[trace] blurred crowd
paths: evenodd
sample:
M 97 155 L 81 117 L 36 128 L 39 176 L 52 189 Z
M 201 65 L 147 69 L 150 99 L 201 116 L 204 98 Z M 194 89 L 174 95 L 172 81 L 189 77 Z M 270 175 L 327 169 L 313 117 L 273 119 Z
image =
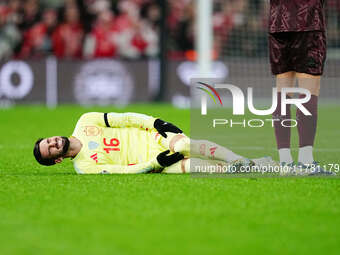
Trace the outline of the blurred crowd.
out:
M 213 11 L 214 49 L 211 55 L 216 58 L 233 57 L 266 57 L 268 54 L 268 36 L 269 0 L 213 0 Z M 190 59 L 195 58 L 194 46 L 195 30 L 195 0 L 178 0 L 174 1 L 170 0 L 170 13 L 168 18 L 168 22 L 170 29 L 170 37 L 172 42 L 170 45 L 170 55 L 174 57 L 185 57 Z M 328 47 L 340 49 L 340 0 L 325 0 L 327 24 L 327 39 Z
M 63 4 L 59 6 L 52 4 L 48 1 L 30 0 L 7 0 L 0 3 L 0 59 L 5 59 L 9 57 L 26 58 L 36 58 L 52 54 L 60 58 L 73 58 L 119 57 L 134 58 L 155 56 L 158 52 L 158 33 L 160 15 L 159 8 L 155 1 L 147 0 L 122 0 L 118 1 L 98 0 L 74 0 L 56 1 Z
M 160 2 L 166 0 L 4 0 L 0 1 L 0 60 L 5 60 L 12 57 L 21 58 L 37 58 L 52 54 L 60 58 L 68 58 L 72 59 L 106 57 L 137 58 L 158 56 L 159 48 L 159 39 L 161 18 L 161 11 Z M 267 22 L 269 6 L 269 0 L 214 0 L 213 22 L 214 34 L 214 48 L 212 55 L 216 58 L 222 58 L 226 56 L 236 56 L 259 57 L 267 55 Z M 195 59 L 195 18 L 196 11 L 195 0 L 168 0 L 168 13 L 166 19 L 168 31 L 168 37 L 167 41 L 169 57 L 173 59 Z M 339 30 L 340 26 L 340 0 L 326 0 L 327 4 L 329 45 L 340 48 Z

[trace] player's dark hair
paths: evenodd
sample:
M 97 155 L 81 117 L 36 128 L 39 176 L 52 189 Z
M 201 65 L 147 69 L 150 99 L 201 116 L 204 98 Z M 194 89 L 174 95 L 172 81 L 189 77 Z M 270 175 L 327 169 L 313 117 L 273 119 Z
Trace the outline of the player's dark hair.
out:
M 44 139 L 42 138 L 41 138 L 37 140 L 34 147 L 33 153 L 37 162 L 41 164 L 41 165 L 50 166 L 55 164 L 55 163 L 54 159 L 46 159 L 42 158 L 41 153 L 39 147 L 40 142 Z

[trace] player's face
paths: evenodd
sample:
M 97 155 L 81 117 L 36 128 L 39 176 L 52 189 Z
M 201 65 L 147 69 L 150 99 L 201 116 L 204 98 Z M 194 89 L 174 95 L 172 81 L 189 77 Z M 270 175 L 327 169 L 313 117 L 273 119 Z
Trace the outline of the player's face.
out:
M 69 147 L 69 141 L 67 137 L 55 136 L 54 137 L 46 138 L 41 141 L 39 145 L 40 152 L 42 157 L 46 159 L 56 159 L 65 156 L 66 153 Z

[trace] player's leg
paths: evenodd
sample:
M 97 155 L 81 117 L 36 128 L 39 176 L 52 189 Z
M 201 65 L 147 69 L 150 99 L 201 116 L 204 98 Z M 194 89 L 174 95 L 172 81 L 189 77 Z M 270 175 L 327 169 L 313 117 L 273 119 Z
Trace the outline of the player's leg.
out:
M 226 173 L 229 169 L 230 164 L 227 163 L 223 161 L 211 160 L 202 159 L 198 158 L 186 158 L 170 166 L 165 168 L 162 172 L 163 173 L 177 173 L 175 174 L 184 173 L 188 173 L 192 172 L 201 173 Z
M 273 74 L 276 75 L 276 81 L 278 104 L 273 114 L 273 119 L 285 120 L 291 118 L 290 105 L 287 105 L 286 111 L 286 115 L 281 115 L 281 92 L 282 88 L 294 87 L 296 79 L 294 69 L 292 66 L 291 59 L 292 60 L 290 43 L 294 33 L 281 32 L 283 33 L 275 33 L 269 34 L 269 48 L 271 69 Z M 281 125 L 281 121 L 274 121 L 274 128 L 277 146 L 279 154 L 280 162 L 283 163 L 289 164 L 293 162 L 290 149 L 290 143 L 291 131 L 290 127 L 286 127 Z
M 290 143 L 291 133 L 291 129 L 289 123 L 285 123 L 285 127 L 281 124 L 283 120 L 291 119 L 291 111 L 289 103 L 286 107 L 286 115 L 282 115 L 281 102 L 281 92 L 283 88 L 287 88 L 294 87 L 296 81 L 296 77 L 295 72 L 291 71 L 292 72 L 288 72 L 281 74 L 276 75 L 276 82 L 278 103 L 276 108 L 272 116 L 272 118 L 276 120 L 281 120 L 274 122 L 274 128 L 276 141 L 279 154 L 280 163 L 292 164 L 293 160 L 291 154 Z
M 193 173 L 191 172 L 198 173 L 231 173 L 229 174 L 240 172 L 246 173 L 247 172 L 251 173 L 254 170 L 263 170 L 270 171 L 271 168 L 275 171 L 278 164 L 268 157 L 265 157 L 257 159 L 252 159 L 253 165 L 246 165 L 242 163 L 240 164 L 239 160 L 231 162 L 227 162 L 219 160 L 213 160 L 198 158 L 186 158 L 170 166 L 165 168 L 161 173 Z
M 296 118 L 298 123 L 299 145 L 299 149 L 298 162 L 305 164 L 311 164 L 314 162 L 313 153 L 313 148 L 316 134 L 318 114 L 318 99 L 320 88 L 320 76 L 315 76 L 307 74 L 301 73 L 297 74 L 298 79 L 298 83 L 300 88 L 305 88 L 311 92 L 311 99 L 306 103 L 302 105 L 313 115 L 308 116 L 304 115 L 298 108 L 296 114 Z M 299 96 L 303 97 L 306 95 L 301 95 Z
M 195 140 L 187 137 L 184 139 L 178 140 L 173 146 L 173 151 L 178 152 L 182 152 L 187 153 L 192 157 L 197 157 L 205 159 L 217 160 L 221 160 L 227 162 L 231 162 L 237 160 L 243 159 L 242 156 L 235 153 L 229 149 L 225 147 L 210 141 L 206 140 Z M 189 153 L 187 150 L 189 147 Z
M 165 169 L 161 172 L 164 173 L 173 173 L 177 174 L 184 173 L 189 173 L 190 171 L 190 159 L 188 158 L 186 158 L 168 167 L 164 168 Z
M 304 106 L 312 115 L 308 116 L 304 115 L 298 108 L 296 114 L 296 118 L 298 123 L 299 145 L 299 154 L 298 161 L 303 164 L 311 164 L 314 162 L 313 153 L 313 147 L 316 134 L 318 114 L 317 110 L 318 108 L 318 99 L 320 92 L 320 82 L 324 67 L 324 63 L 326 58 L 326 37 L 324 32 L 314 31 L 301 33 L 297 37 L 295 45 L 300 49 L 301 53 L 297 58 L 296 69 L 297 73 L 298 85 L 301 88 L 305 88 L 311 92 L 311 98 Z M 306 95 L 301 95 L 299 96 L 303 97 Z
M 169 149 L 173 152 L 181 152 L 184 156 L 188 157 L 208 159 L 217 160 L 221 160 L 227 162 L 235 161 L 236 160 L 243 159 L 243 157 L 224 147 L 215 143 L 205 140 L 195 140 L 191 139 L 183 134 L 177 134 L 167 133 L 168 137 L 166 138 L 160 138 L 160 142 L 164 148 Z

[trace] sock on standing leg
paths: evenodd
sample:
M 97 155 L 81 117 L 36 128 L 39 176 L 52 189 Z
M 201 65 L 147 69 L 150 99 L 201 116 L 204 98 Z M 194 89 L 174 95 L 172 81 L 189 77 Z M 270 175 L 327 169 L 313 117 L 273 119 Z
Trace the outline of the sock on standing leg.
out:
M 278 103 L 277 107 L 272 116 L 273 119 L 280 120 L 274 122 L 274 128 L 277 145 L 277 147 L 279 151 L 280 163 L 284 162 L 289 164 L 293 162 L 290 149 L 290 143 L 291 131 L 290 127 L 285 127 L 280 123 L 284 120 L 290 119 L 291 117 L 290 105 L 286 105 L 286 115 L 282 115 L 281 112 L 281 92 L 277 92 L 278 99 Z M 290 126 L 290 122 L 285 121 L 285 126 Z
M 313 147 L 316 133 L 317 125 L 317 116 L 318 100 L 318 96 L 312 95 L 310 101 L 302 105 L 313 115 L 306 116 L 297 108 L 296 116 L 298 124 L 297 126 L 298 130 L 299 138 L 299 162 L 306 164 L 310 164 L 314 162 L 313 153 Z M 300 95 L 300 98 L 304 97 L 304 95 Z
M 311 146 L 306 146 L 304 147 L 300 147 L 299 149 L 298 162 L 300 162 L 304 164 L 310 164 L 314 162 L 313 153 L 313 147 Z
M 279 153 L 280 163 L 286 162 L 285 163 L 289 164 L 293 162 L 293 159 L 291 155 L 291 151 L 290 148 L 283 148 L 278 150 Z

